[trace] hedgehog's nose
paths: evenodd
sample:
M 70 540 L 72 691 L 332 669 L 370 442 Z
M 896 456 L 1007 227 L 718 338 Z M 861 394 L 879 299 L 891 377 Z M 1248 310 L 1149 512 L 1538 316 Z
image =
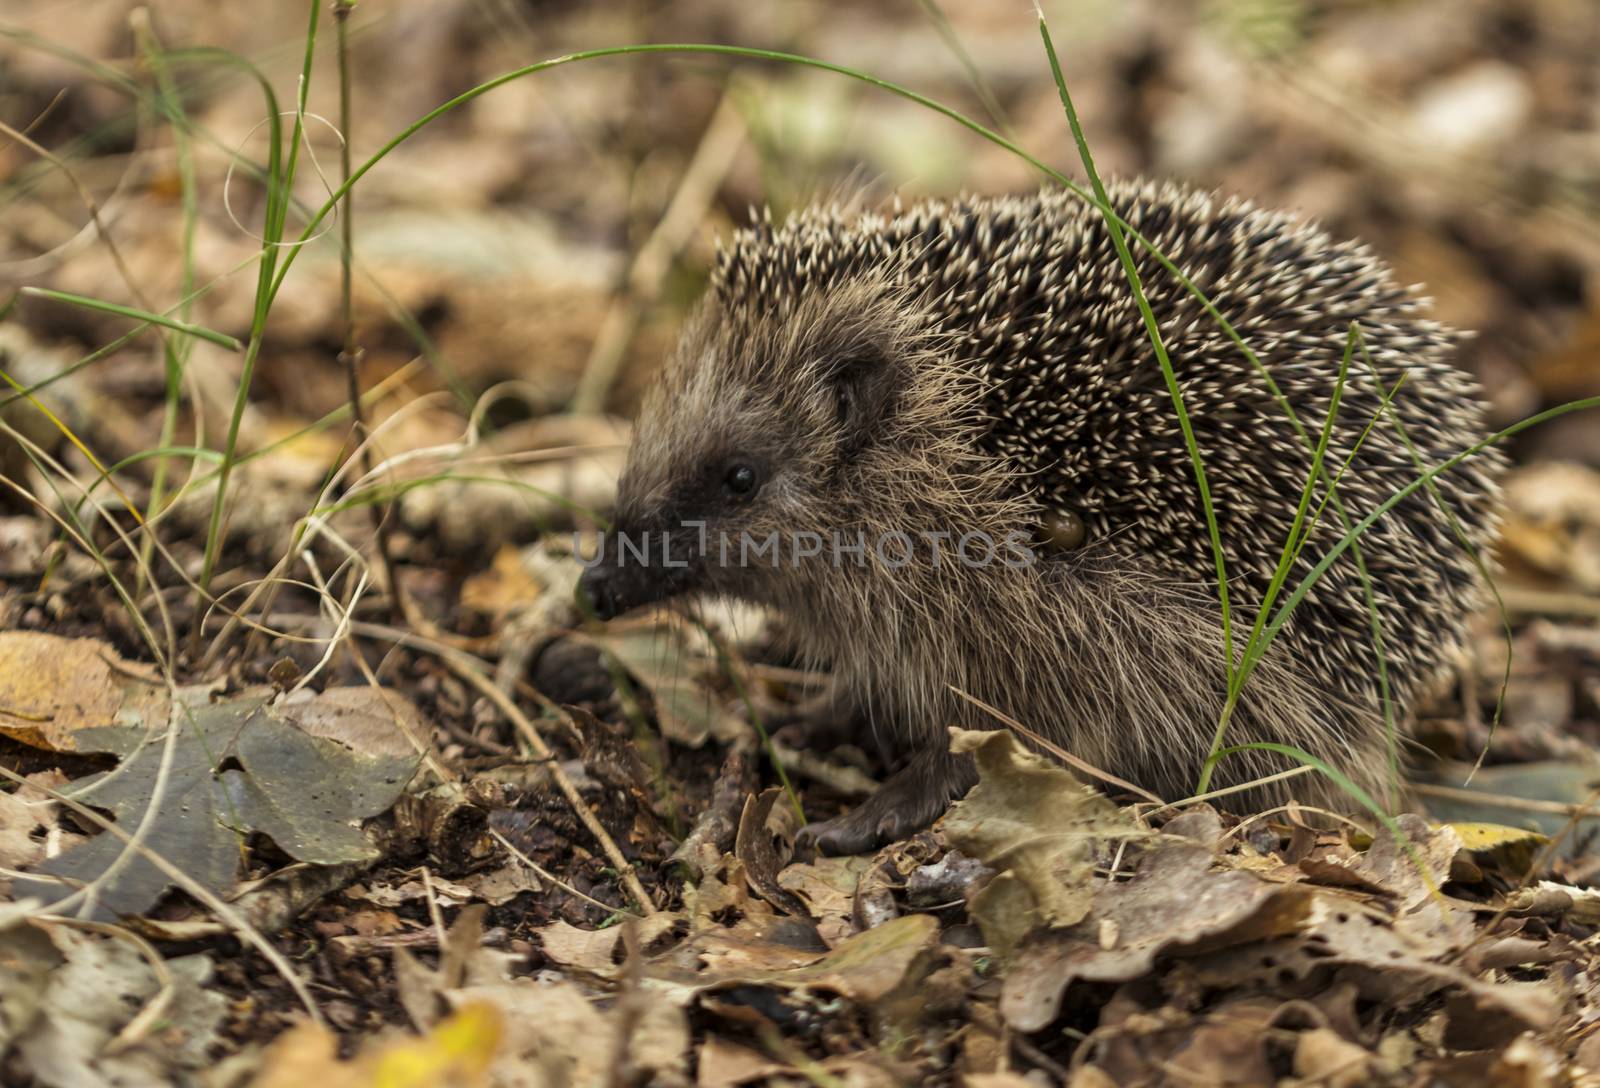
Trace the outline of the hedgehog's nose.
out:
M 605 621 L 613 618 L 625 610 L 621 599 L 616 570 L 597 564 L 586 569 L 580 577 L 577 588 L 581 607 L 586 605 L 597 619 Z

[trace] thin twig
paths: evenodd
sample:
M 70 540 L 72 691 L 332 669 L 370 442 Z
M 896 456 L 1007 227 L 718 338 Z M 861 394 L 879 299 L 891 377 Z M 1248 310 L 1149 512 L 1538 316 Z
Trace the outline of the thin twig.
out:
M 1213 800 L 1225 796 L 1239 793 L 1315 771 L 1317 769 L 1310 765 L 1300 765 L 1286 770 L 1237 784 L 1200 793 L 1159 807 L 1144 814 L 1147 818 L 1155 814 L 1190 805 Z
M 996 95 L 948 18 L 936 0 L 918 0 L 921 6 L 946 46 L 962 66 L 975 93 L 998 130 L 1008 137 L 1014 137 L 1014 131 L 1007 116 Z
M 1527 890 L 1537 874 L 1551 869 L 1558 853 L 1567 836 L 1576 830 L 1586 815 L 1600 812 L 1594 807 L 1600 800 L 1600 788 L 1592 791 L 1581 805 L 1559 806 L 1570 809 L 1562 828 L 1546 842 L 1522 875 L 1515 890 L 1503 897 L 1500 907 L 1488 921 L 1481 926 L 1462 954 L 1466 954 L 1481 944 L 1491 933 L 1495 932 L 1512 909 L 1512 895 Z M 1437 791 L 1468 795 L 1457 799 L 1478 801 L 1492 798 L 1497 803 L 1513 808 L 1541 803 L 1528 799 L 1508 798 L 1491 795 L 1473 796 L 1476 791 L 1454 790 L 1448 787 L 1429 786 L 1419 788 L 1419 792 Z
M 439 948 L 443 950 L 447 947 L 448 935 L 434 887 L 430 869 L 424 864 L 420 870 L 429 917 L 434 927 Z
M 1370 829 L 1353 818 L 1330 809 L 1313 806 L 1292 803 L 1275 807 L 1247 817 L 1231 828 L 1223 832 L 1216 845 L 1218 853 L 1231 838 L 1242 836 L 1245 829 L 1256 823 L 1278 814 L 1307 813 L 1328 819 L 1337 823 L 1342 823 L 1357 832 L 1367 833 Z
M 220 659 L 236 628 L 242 625 L 251 629 L 252 635 L 247 639 L 243 656 L 247 657 L 260 649 L 256 634 L 280 634 L 266 631 L 246 617 L 253 614 L 270 615 L 276 598 L 277 586 L 298 553 L 300 546 L 300 530 L 296 529 L 295 542 L 265 577 L 254 583 L 255 587 L 244 603 L 230 613 L 221 630 L 213 639 L 195 670 L 198 674 L 208 675 Z M 404 368 L 375 385 L 364 397 L 363 401 L 374 401 L 385 395 L 400 382 L 410 367 Z M 344 469 L 342 465 L 324 485 L 317 498 L 317 505 L 343 479 Z M 242 458 L 240 463 L 275 449 L 275 443 Z M 224 594 L 207 598 L 211 609 L 219 608 Z M 195 481 L 196 486 L 210 482 L 211 476 Z M 418 398 L 411 403 L 425 402 L 426 398 Z M 170 509 L 176 507 L 178 500 L 176 496 Z M 198 581 L 191 581 L 191 585 L 198 589 Z M 326 418 L 331 419 L 337 413 L 331 413 Z
M 644 965 L 637 919 L 629 917 L 622 923 L 622 940 L 625 950 L 620 992 L 613 1006 L 614 1031 L 612 1056 L 608 1066 L 606 1088 L 624 1088 L 639 1081 L 631 1059 L 632 1049 L 636 1042 L 639 1024 L 649 1001 L 642 993 Z
M 1128 781 L 1095 767 L 1079 757 L 1061 748 L 991 705 L 952 685 L 948 685 L 952 692 L 993 717 L 1003 724 L 1043 750 L 1083 773 L 1141 797 L 1154 804 L 1163 805 L 1164 801 L 1156 795 Z
M 37 126 L 37 119 L 24 130 L 18 130 L 7 124 L 0 123 L 0 132 L 22 144 L 63 173 L 89 213 L 90 221 L 74 237 L 51 252 L 27 261 L 7 262 L 7 273 L 18 278 L 46 271 L 37 263 L 60 255 L 80 239 L 96 233 L 105 243 L 119 274 L 135 298 L 141 297 L 138 281 L 132 277 L 104 222 L 102 205 L 93 198 L 65 160 L 39 145 L 29 135 Z M 120 195 L 134 171 L 129 168 L 119 179 L 111 200 Z
M 6 135 L 61 171 L 83 204 L 96 231 L 104 243 L 118 274 L 134 299 L 146 311 L 152 310 L 149 300 L 142 290 L 102 218 L 100 207 L 70 165 L 63 159 L 11 125 L 0 120 L 0 134 Z M 61 429 L 68 439 L 74 443 L 97 470 L 107 477 L 107 482 L 125 504 L 130 515 L 142 526 L 144 519 L 136 505 L 110 476 L 109 472 L 97 457 L 62 423 L 45 407 L 31 396 L 28 401 Z M 170 349 L 168 330 L 158 325 L 151 325 L 165 348 Z
M 654 230 L 635 257 L 620 292 L 608 310 L 594 342 L 571 406 L 574 414 L 591 414 L 602 411 L 644 310 L 659 296 L 666 275 L 704 217 L 745 137 L 744 123 L 729 94 L 725 92 L 705 131 L 671 201 Z
M 619 874 L 624 886 L 647 917 L 657 911 L 634 870 L 578 791 L 533 723 L 510 696 L 492 681 L 484 667 L 473 657 L 440 641 L 385 625 L 357 622 L 350 624 L 350 631 L 356 635 L 396 642 L 433 655 L 484 696 L 513 724 L 536 758 L 547 763 L 552 777 L 579 819 L 590 833 Z M 561 707 L 538 692 L 532 694 L 545 710 L 562 719 L 568 727 L 577 730 L 576 724 Z
M 1409 787 L 1411 791 L 1421 796 L 1496 807 L 1517 811 L 1583 818 L 1600 817 L 1600 808 L 1593 803 L 1573 803 L 1539 800 L 1479 790 L 1471 790 L 1432 784 L 1411 783 Z
M 1541 615 L 1551 615 L 1575 618 L 1600 618 L 1600 595 L 1579 593 L 1568 590 L 1544 591 L 1516 586 L 1501 587 L 1507 611 L 1514 614 Z
M 104 1047 L 102 1053 L 109 1055 L 119 1054 L 145 1041 L 156 1026 L 166 1018 L 177 991 L 176 982 L 167 963 L 148 941 L 125 926 L 80 919 L 49 919 L 46 924 L 79 929 L 100 934 L 132 945 L 150 968 L 158 985 L 158 991 L 140 1010 Z
M 508 853 L 538 877 L 575 898 L 588 903 L 610 914 L 618 913 L 619 907 L 605 903 L 580 891 L 568 883 L 563 881 L 535 862 L 498 830 L 491 827 L 490 834 Z M 622 911 L 630 917 L 642 917 L 630 911 Z
M 364 476 L 371 476 L 374 465 L 372 447 L 366 440 L 368 432 L 362 403 L 359 372 L 364 350 L 357 344 L 352 282 L 353 238 L 353 188 L 346 188 L 341 204 L 341 306 L 344 331 L 343 345 L 338 358 L 346 373 L 353 429 L 358 443 Z M 348 51 L 348 18 L 355 6 L 354 0 L 334 0 L 333 8 L 339 81 L 341 180 L 348 183 L 351 172 L 352 95 Z M 398 511 L 401 498 L 398 492 L 388 502 L 376 501 L 368 506 L 375 542 L 390 595 L 391 615 L 397 620 L 411 620 L 411 610 L 397 573 L 390 536 L 391 532 L 390 510 Z

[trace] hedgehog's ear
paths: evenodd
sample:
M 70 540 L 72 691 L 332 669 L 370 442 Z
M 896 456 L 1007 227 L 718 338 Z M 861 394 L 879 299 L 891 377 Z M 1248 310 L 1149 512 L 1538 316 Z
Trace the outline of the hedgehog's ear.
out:
M 828 365 L 826 377 L 844 446 L 851 453 L 860 448 L 876 431 L 877 424 L 885 411 L 892 387 L 891 360 L 877 346 L 860 346 L 836 356 Z

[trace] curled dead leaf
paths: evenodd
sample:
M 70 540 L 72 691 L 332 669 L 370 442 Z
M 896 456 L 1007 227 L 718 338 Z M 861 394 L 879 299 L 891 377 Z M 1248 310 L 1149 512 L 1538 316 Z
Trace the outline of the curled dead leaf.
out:
M 1060 927 L 1080 921 L 1089 909 L 1094 846 L 1107 840 L 1145 837 L 1148 831 L 1065 769 L 1021 747 L 1011 733 L 1004 731 L 983 732 L 954 729 L 952 733 L 952 752 L 974 754 L 981 781 L 955 805 L 940 823 L 946 837 L 957 847 L 996 869 L 1011 872 L 1032 897 L 1040 923 Z M 1014 919 L 1017 900 L 1008 894 L 1009 913 Z

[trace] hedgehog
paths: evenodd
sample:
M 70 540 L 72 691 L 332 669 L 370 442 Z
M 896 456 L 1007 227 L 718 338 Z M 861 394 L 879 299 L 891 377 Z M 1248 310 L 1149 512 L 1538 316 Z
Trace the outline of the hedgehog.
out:
M 869 211 L 813 206 L 775 227 L 767 214 L 720 247 L 705 296 L 641 406 L 616 499 L 613 524 L 580 579 L 580 595 L 600 619 L 679 596 L 728 596 L 776 610 L 804 663 L 831 672 L 832 689 L 810 718 L 817 736 L 874 738 L 900 766 L 865 802 L 802 833 L 822 853 L 861 853 L 929 825 L 977 780 L 971 758 L 950 753 L 947 729 L 1013 721 L 1106 775 L 1170 801 L 1193 795 L 1226 699 L 1228 671 L 1213 547 L 1191 460 L 1169 390 L 1100 210 L 1067 192 L 963 198 Z M 1257 355 L 1305 429 L 1302 436 L 1252 363 L 1192 292 L 1140 245 L 1133 259 L 1168 352 L 1205 467 L 1226 562 L 1236 658 L 1285 547 L 1337 389 L 1325 460 L 1347 523 L 1318 485 L 1287 586 L 1294 588 L 1354 523 L 1412 481 L 1481 440 L 1486 427 L 1477 385 L 1450 362 L 1460 336 L 1435 322 L 1370 249 L 1288 214 L 1175 185 L 1128 180 L 1109 188 L 1110 205 L 1202 291 Z M 1310 588 L 1253 672 L 1231 715 L 1226 744 L 1293 746 L 1373 789 L 1388 778 L 1393 742 L 1378 677 L 1400 718 L 1448 676 L 1472 611 L 1482 606 L 1502 461 L 1492 451 L 1460 460 L 1384 513 Z M 1233 800 L 1258 806 L 1341 796 L 1320 774 L 1277 775 L 1300 764 L 1266 749 L 1242 749 L 1215 763 L 1213 787 L 1245 786 Z M 1366 350 L 1338 380 L 1353 323 Z

